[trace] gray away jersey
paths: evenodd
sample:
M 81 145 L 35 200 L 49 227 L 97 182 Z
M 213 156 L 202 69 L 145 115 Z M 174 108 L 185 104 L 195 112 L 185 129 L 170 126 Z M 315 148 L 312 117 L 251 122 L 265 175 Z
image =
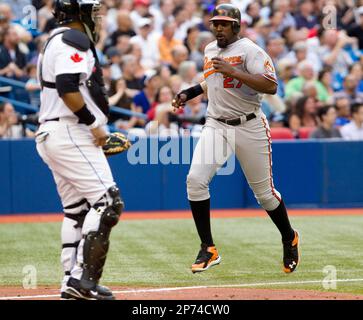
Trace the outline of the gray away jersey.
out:
M 208 92 L 208 107 L 207 116 L 214 118 L 233 118 L 256 111 L 261 105 L 262 94 L 248 87 L 236 79 L 224 76 L 213 68 L 211 59 L 214 57 L 220 57 L 242 71 L 251 74 L 259 74 L 276 83 L 277 82 L 274 65 L 271 59 L 264 50 L 247 38 L 243 38 L 231 44 L 225 48 L 219 48 L 216 41 L 211 42 L 205 49 L 204 66 L 204 78 L 207 84 Z

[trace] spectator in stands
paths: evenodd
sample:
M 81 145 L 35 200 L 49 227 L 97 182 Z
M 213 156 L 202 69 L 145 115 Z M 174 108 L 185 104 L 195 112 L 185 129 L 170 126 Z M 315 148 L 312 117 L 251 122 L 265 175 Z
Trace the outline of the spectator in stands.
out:
M 348 37 L 344 32 L 339 32 L 339 34 L 337 30 L 327 29 L 329 30 L 324 30 L 321 39 L 321 46 L 319 52 L 321 58 L 325 65 L 331 66 L 333 74 L 338 74 L 344 77 L 347 75 L 349 66 L 353 64 L 353 60 L 352 59 L 348 52 L 343 49 L 347 45 L 353 45 L 356 43 L 356 39 L 352 37 Z
M 144 81 L 145 88 L 133 98 L 133 102 L 135 103 L 136 107 L 140 107 L 141 112 L 146 114 L 147 112 L 155 101 L 156 93 L 157 93 L 159 88 L 160 88 L 161 83 L 159 74 L 154 70 L 150 70 L 147 74 Z
M 250 18 L 250 21 L 249 26 L 253 28 L 260 19 L 260 11 L 261 7 L 259 2 L 255 1 L 251 1 L 246 7 L 245 12 Z
M 334 94 L 334 98 L 337 99 L 343 97 L 349 98 L 350 104 L 356 103 L 363 102 L 363 93 L 359 92 L 358 91 L 358 86 L 359 82 L 357 78 L 352 74 L 350 74 L 345 77 L 343 84 L 343 91 L 337 92 Z
M 200 134 L 202 130 L 206 115 L 207 109 L 207 105 L 202 100 L 202 95 L 200 95 L 190 100 L 188 100 L 184 108 L 183 116 L 194 119 L 198 121 L 199 119 L 200 123 L 193 123 L 186 121 L 188 122 L 183 123 L 183 127 L 184 127 L 190 130 L 192 136 L 200 136 Z
M 248 28 L 249 32 L 247 36 L 250 40 L 254 42 L 258 45 L 265 50 L 266 50 L 266 44 L 269 38 L 273 38 L 271 36 L 271 24 L 270 20 L 265 18 L 261 18 L 256 24 L 254 28 Z
M 158 35 L 162 33 L 162 27 L 164 23 L 168 21 L 172 21 L 174 19 L 172 15 L 172 13 L 175 7 L 174 1 L 172 0 L 160 0 L 159 7 L 155 6 L 150 7 L 150 12 L 154 17 L 154 28 Z
M 177 74 L 175 75 L 171 75 L 169 81 L 169 85 L 172 90 L 174 96 L 181 91 L 181 86 L 183 82 L 182 78 Z
M 162 63 L 168 63 L 168 64 L 172 63 L 172 50 L 173 50 L 175 46 L 182 44 L 182 42 L 174 37 L 176 26 L 175 22 L 172 22 L 168 21 L 163 24 L 163 32 L 160 38 L 159 37 L 158 46 L 160 55 L 160 59 Z
M 157 135 L 165 137 L 168 136 L 178 136 L 178 132 L 179 128 L 177 124 L 170 121 L 169 115 L 173 110 L 171 103 L 173 97 L 172 93 L 171 88 L 167 86 L 164 86 L 159 89 L 157 94 L 155 98 L 155 103 L 153 108 L 148 113 L 149 119 L 154 119 L 147 124 L 145 129 L 148 135 Z
M 269 124 L 271 128 L 274 127 L 285 127 L 285 124 L 287 120 L 286 118 L 286 114 L 284 113 L 274 113 L 273 115 L 272 113 L 269 119 Z
M 48 38 L 48 34 L 45 34 L 45 33 L 35 38 L 34 41 L 35 48 L 30 55 L 29 60 L 30 60 L 29 63 L 37 65 L 38 61 L 39 54 L 41 53 L 44 46 Z
M 18 35 L 14 27 L 11 25 L 5 33 L 3 43 L 0 47 L 0 76 L 4 76 L 17 79 L 24 77 L 25 73 L 24 69 L 27 63 L 27 59 L 25 54 L 21 50 L 19 46 L 20 40 Z
M 294 108 L 293 108 L 291 116 L 289 118 L 289 125 L 291 129 L 295 131 L 300 128 L 295 124 L 299 123 L 301 127 L 316 127 L 318 123 L 316 113 L 317 112 L 316 103 L 313 98 L 304 96 L 304 97 L 298 99 Z
M 299 129 L 302 127 L 301 120 L 295 113 L 287 114 L 287 118 L 288 126 L 292 133 L 294 138 L 298 139 L 299 137 Z
M 310 135 L 310 138 L 320 139 L 335 138 L 341 138 L 341 136 L 340 131 L 336 128 L 334 127 L 337 116 L 336 110 L 335 110 L 334 106 L 328 105 L 329 106 L 324 106 L 318 109 L 317 114 L 320 121 L 318 128 L 313 131 Z
M 135 112 L 140 112 L 142 108 L 137 108 L 133 103 L 133 98 L 129 95 L 130 91 L 126 88 L 126 82 L 122 77 L 116 81 L 112 82 L 114 83 L 112 90 L 115 93 L 109 97 L 109 101 L 110 105 Z M 114 122 L 115 126 L 120 129 L 127 130 L 131 129 L 131 128 L 139 126 L 143 126 L 144 123 L 138 118 L 136 116 L 122 115 L 117 114 L 117 115 L 112 114 L 111 117 L 110 122 Z
M 358 40 L 358 45 L 360 50 L 363 50 L 363 6 L 360 6 L 356 11 L 358 18 L 357 24 L 352 25 L 348 30 L 348 36 L 357 38 Z
M 30 0 L 3 0 L 1 1 L 5 4 L 7 4 L 11 7 L 11 11 L 12 11 L 14 15 L 14 19 L 21 21 L 24 17 L 23 9 L 24 7 L 32 5 L 32 1 Z
M 132 98 L 137 94 L 143 89 L 143 79 L 141 78 L 137 78 L 136 75 L 136 68 L 137 66 L 136 61 L 136 57 L 133 55 L 124 55 L 121 60 L 121 64 L 122 76 L 126 84 L 127 91 L 127 95 L 131 97 Z
M 149 9 L 150 5 L 150 1 L 148 0 L 134 0 L 134 5 L 133 10 L 129 15 L 131 19 L 134 23 L 134 28 L 137 32 L 138 30 L 138 28 L 136 24 L 140 19 L 151 16 L 150 15 Z
M 26 73 L 29 79 L 27 81 L 25 87 L 25 89 L 29 92 L 30 104 L 39 108 L 40 106 L 40 95 L 41 87 L 39 82 L 37 78 L 37 66 L 33 64 L 28 64 L 26 67 Z
M 340 127 L 350 122 L 351 118 L 351 108 L 350 101 L 347 97 L 342 97 L 340 98 L 335 99 L 335 106 L 337 113 L 337 117 L 335 125 L 338 127 Z
M 4 14 L 0 11 L 0 45 L 3 41 L 4 35 L 9 26 L 9 21 Z
M 306 81 L 314 81 L 317 91 L 319 101 L 327 101 L 329 97 L 326 90 L 320 82 L 316 79 L 316 75 L 314 71 L 312 63 L 306 60 L 304 60 L 298 64 L 297 69 L 298 77 L 291 80 L 286 84 L 285 91 L 285 97 L 288 98 L 295 92 L 301 92 Z
M 18 19 L 14 19 L 14 11 L 12 11 L 12 8 L 9 3 L 13 3 L 13 1 L 8 1 L 8 3 L 1 2 L 0 5 L 0 15 L 4 17 L 5 17 L 5 24 L 4 26 L 7 30 L 9 26 L 13 27 L 17 34 L 18 34 L 19 40 L 21 42 L 25 44 L 29 43 L 32 39 L 32 35 L 26 28 L 21 25 L 21 21 Z M 23 13 L 22 9 L 20 12 Z
M 107 91 L 108 95 L 113 94 L 112 90 L 111 89 L 113 79 L 111 77 L 111 65 L 109 62 L 105 62 L 101 64 L 103 79 L 104 79 L 105 87 Z
M 299 40 L 294 43 L 292 47 L 292 51 L 289 52 L 285 57 L 293 61 L 296 65 L 301 62 L 305 60 L 309 61 L 313 65 L 314 71 L 316 73 L 320 71 L 322 67 L 321 58 L 308 46 L 306 41 L 304 40 Z
M 174 21 L 176 25 L 176 30 L 174 36 L 174 37 L 182 42 L 183 42 L 185 38 L 187 35 L 187 29 L 189 25 L 188 20 L 188 13 L 185 7 L 185 5 L 177 5 L 173 11 Z
M 117 48 L 118 51 L 120 55 L 126 54 L 130 51 L 131 47 L 130 40 L 130 36 L 126 35 L 119 35 L 117 38 L 115 48 Z
M 144 68 L 149 69 L 155 68 L 159 65 L 159 61 L 160 57 L 159 50 L 157 43 L 158 39 L 156 34 L 152 32 L 152 20 L 149 18 L 143 18 L 138 21 L 138 34 L 130 39 L 130 44 L 137 44 L 140 46 L 142 53 L 141 63 Z
M 145 74 L 146 71 L 151 69 L 146 68 L 145 69 L 141 63 L 142 57 L 142 50 L 138 43 L 134 43 L 130 45 L 130 48 L 127 54 L 134 56 L 136 60 L 135 75 L 136 78 L 144 78 Z
M 282 113 L 286 111 L 287 107 L 283 99 L 277 95 L 269 95 L 267 94 L 263 96 L 261 103 L 262 103 L 261 107 L 267 118 L 268 118 L 272 115 L 270 114 L 278 113 Z
M 197 26 L 192 26 L 187 29 L 187 34 L 185 39 L 184 40 L 184 44 L 187 49 L 189 54 L 194 51 L 196 50 L 197 39 L 200 32 Z
M 47 21 L 53 18 L 53 0 L 43 0 L 44 5 L 38 10 L 38 29 L 42 32 L 44 31 Z
M 200 32 L 197 38 L 196 43 L 196 49 L 190 53 L 190 60 L 194 61 L 196 63 L 198 71 L 202 71 L 204 66 L 204 50 L 207 45 L 208 44 L 214 40 L 214 37 L 212 33 L 208 31 L 202 31 L 204 32 Z
M 354 76 L 358 79 L 358 83 L 357 90 L 359 92 L 363 92 L 363 69 L 362 65 L 358 62 L 356 62 L 349 67 L 349 74 L 353 75 Z
M 196 81 L 197 71 L 196 67 L 196 63 L 193 61 L 183 61 L 179 66 L 178 70 L 178 74 L 182 77 L 183 82 L 181 85 L 181 90 L 183 90 L 188 88 L 197 84 Z
M 210 30 L 210 19 L 212 18 L 212 14 L 213 8 L 212 10 L 210 5 L 209 7 L 208 5 L 204 7 L 202 11 L 202 21 L 196 25 L 201 32 L 209 32 Z
M 121 56 L 119 50 L 115 47 L 111 47 L 106 51 L 106 55 L 109 61 L 111 70 L 111 78 L 112 80 L 116 80 L 120 78 L 122 75 L 121 66 L 120 68 Z
M 303 95 L 303 96 L 310 97 L 314 99 L 316 103 L 316 107 L 318 108 L 328 103 L 332 103 L 333 102 L 333 98 L 332 97 L 328 97 L 324 102 L 319 100 L 318 97 L 318 93 L 316 85 L 317 84 L 313 81 L 306 81 L 304 84 L 302 91 Z
M 117 30 L 112 33 L 111 38 L 110 36 L 111 41 L 110 45 L 114 47 L 117 43 L 117 40 L 119 36 L 126 35 L 130 37 L 130 38 L 136 35 L 136 33 L 134 29 L 133 23 L 130 16 L 130 12 L 126 10 L 119 10 L 117 14 Z
M 267 53 L 271 58 L 275 66 L 276 64 L 277 66 L 278 59 L 281 58 L 281 57 L 284 52 L 284 43 L 285 43 L 284 39 L 280 36 L 275 36 L 267 39 L 266 46 L 266 51 Z
M 18 116 L 15 112 L 13 105 L 9 103 L 0 103 L 0 138 L 15 139 L 21 138 L 26 136 L 29 137 L 33 137 L 34 135 L 30 130 L 26 129 L 23 125 L 19 123 Z
M 278 11 L 272 10 L 269 15 L 269 17 L 271 25 L 271 35 L 280 36 L 281 36 L 281 32 L 278 30 L 281 30 L 281 26 L 283 21 L 284 15 L 281 11 Z
M 352 105 L 352 121 L 349 123 L 341 127 L 340 130 L 342 137 L 346 140 L 363 140 L 363 104 L 361 103 L 357 103 Z
M 4 25 L 6 25 L 6 21 L 2 15 L 0 13 L 0 44 L 4 43 L 3 42 L 5 33 L 8 27 L 6 26 Z
M 166 85 L 161 85 L 157 92 L 155 96 L 155 100 L 150 109 L 148 110 L 147 115 L 149 120 L 154 120 L 156 112 L 157 107 L 162 104 L 170 104 L 173 96 L 170 86 Z
M 297 42 L 306 40 L 304 36 L 303 37 L 303 32 L 296 30 L 296 28 L 292 26 L 287 26 L 281 31 L 281 35 L 285 40 L 285 46 L 289 53 L 292 49 L 293 51 L 293 45 Z
M 326 91 L 329 98 L 328 100 L 332 98 L 334 95 L 334 91 L 332 88 L 332 78 L 331 67 L 326 66 L 319 72 L 318 76 L 318 80 L 324 88 Z
M 301 0 L 299 3 L 298 10 L 297 14 L 295 16 L 295 20 L 297 29 L 305 28 L 307 29 L 311 29 L 317 26 L 318 22 L 317 18 L 314 14 L 314 9 L 313 4 L 311 0 Z
M 170 64 L 168 64 L 171 74 L 177 74 L 180 66 L 182 62 L 186 61 L 188 58 L 188 52 L 187 48 L 183 45 L 182 44 L 174 47 L 171 52 L 172 59 Z
M 96 50 L 96 53 L 100 62 L 101 63 L 105 63 L 106 58 L 104 54 L 104 53 L 108 48 L 112 46 L 112 41 L 109 35 L 109 27 L 108 22 L 106 18 L 105 18 L 100 21 L 102 22 L 101 23 L 99 29 L 99 38 L 95 46 Z M 100 15 L 106 17 L 108 12 L 107 11 L 107 6 L 103 5 L 100 10 Z
M 195 26 L 196 26 L 203 21 L 202 20 L 199 14 L 200 10 L 198 3 L 196 0 L 187 0 L 183 1 L 183 6 L 187 14 L 187 20 L 185 24 L 185 30 L 187 31 L 190 27 Z
M 336 0 L 332 2 L 334 3 L 334 4 L 337 9 L 337 29 L 346 29 L 346 30 L 350 28 L 354 25 L 355 19 L 355 15 L 354 8 L 356 5 L 359 6 L 359 3 L 354 3 L 354 1 L 345 0 L 343 1 Z
M 282 21 L 277 30 L 280 34 L 285 28 L 291 27 L 295 28 L 296 27 L 296 23 L 294 18 L 291 13 L 291 9 L 289 0 L 277 0 L 273 2 L 273 7 L 274 11 L 280 11 L 282 14 Z

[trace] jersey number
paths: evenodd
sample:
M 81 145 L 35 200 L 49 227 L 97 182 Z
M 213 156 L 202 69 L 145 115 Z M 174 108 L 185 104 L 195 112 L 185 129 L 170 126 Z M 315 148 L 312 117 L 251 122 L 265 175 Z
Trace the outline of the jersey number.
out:
M 242 81 L 239 81 L 235 87 L 234 80 L 234 78 L 230 77 L 224 76 L 223 87 L 226 88 L 241 88 L 242 84 Z

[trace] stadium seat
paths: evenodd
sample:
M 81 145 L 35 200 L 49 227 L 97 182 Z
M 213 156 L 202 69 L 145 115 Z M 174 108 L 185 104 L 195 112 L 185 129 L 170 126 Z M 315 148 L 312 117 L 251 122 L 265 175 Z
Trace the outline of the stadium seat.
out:
M 275 140 L 286 139 L 294 139 L 294 137 L 291 130 L 289 128 L 281 127 L 272 127 L 271 130 L 271 138 Z
M 313 127 L 301 127 L 299 130 L 298 135 L 299 133 L 299 138 L 302 139 L 309 139 L 309 137 L 312 131 L 313 131 L 317 128 Z

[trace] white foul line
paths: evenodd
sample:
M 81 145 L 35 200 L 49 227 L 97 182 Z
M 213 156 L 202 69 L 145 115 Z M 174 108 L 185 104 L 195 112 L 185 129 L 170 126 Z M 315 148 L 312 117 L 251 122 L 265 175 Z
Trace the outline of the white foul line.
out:
M 317 283 L 322 283 L 322 280 L 308 280 L 304 281 L 294 281 L 272 282 L 260 283 L 238 284 L 214 285 L 199 286 L 179 287 L 162 288 L 142 289 L 120 290 L 113 291 L 114 294 L 133 293 L 143 293 L 160 292 L 190 290 L 212 288 L 232 288 L 253 287 L 264 286 L 287 285 L 312 284 Z M 0 300 L 7 300 L 26 299 L 49 298 L 53 298 L 60 297 L 60 294 L 56 294 L 52 295 L 38 295 L 22 296 L 4 297 L 0 297 Z M 329 280 L 329 282 L 363 282 L 363 278 L 359 279 L 335 279 Z

